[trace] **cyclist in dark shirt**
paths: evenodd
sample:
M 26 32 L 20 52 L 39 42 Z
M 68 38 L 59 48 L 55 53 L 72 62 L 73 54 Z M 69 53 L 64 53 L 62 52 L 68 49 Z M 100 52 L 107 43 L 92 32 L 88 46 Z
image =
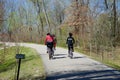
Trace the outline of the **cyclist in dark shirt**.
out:
M 69 57 L 70 46 L 72 49 L 74 53 L 74 46 L 73 45 L 75 42 L 74 38 L 71 36 L 74 34 L 70 33 L 69 32 L 69 36 L 67 38 L 66 43 L 68 46 L 68 55 Z

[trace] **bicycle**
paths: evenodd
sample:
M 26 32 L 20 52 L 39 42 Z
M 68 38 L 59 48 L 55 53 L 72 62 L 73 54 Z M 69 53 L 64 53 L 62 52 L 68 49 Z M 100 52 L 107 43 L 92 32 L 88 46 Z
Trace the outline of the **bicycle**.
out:
M 69 56 L 72 60 L 73 56 L 73 48 L 72 47 L 74 46 L 69 46 L 70 48 L 68 57 Z
M 54 52 L 52 48 L 54 48 L 50 45 L 47 45 L 48 48 L 49 60 L 54 58 L 53 57 Z

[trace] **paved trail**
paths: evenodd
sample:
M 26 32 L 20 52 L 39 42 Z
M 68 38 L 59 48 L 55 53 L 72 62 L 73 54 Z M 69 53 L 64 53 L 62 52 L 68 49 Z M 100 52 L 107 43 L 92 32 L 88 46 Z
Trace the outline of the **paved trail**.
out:
M 120 72 L 117 71 L 109 67 L 108 67 L 101 63 L 91 59 L 86 56 L 85 55 L 74 52 L 74 58 L 72 59 L 68 58 L 67 55 L 67 50 L 62 48 L 57 48 L 55 52 L 55 55 L 53 60 L 49 60 L 48 58 L 48 54 L 46 52 L 46 46 L 35 44 L 29 44 L 23 43 L 19 45 L 24 46 L 31 47 L 35 49 L 36 49 L 41 56 L 43 60 L 47 76 L 47 79 L 45 80 L 120 80 Z

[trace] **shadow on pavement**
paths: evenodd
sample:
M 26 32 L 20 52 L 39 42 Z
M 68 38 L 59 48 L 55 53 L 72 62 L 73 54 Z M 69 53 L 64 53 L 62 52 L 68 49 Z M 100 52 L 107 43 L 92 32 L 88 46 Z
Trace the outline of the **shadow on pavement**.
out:
M 54 56 L 61 56 L 66 55 L 68 54 L 54 54 Z
M 19 78 L 19 80 L 46 80 L 44 75 L 38 76 L 28 75 L 30 76 L 24 77 Z M 15 80 L 17 80 L 16 78 Z
M 53 59 L 59 59 L 66 58 L 66 56 L 64 56 L 68 54 L 55 54 L 54 55 Z
M 63 56 L 57 57 L 54 56 L 53 59 L 58 59 L 67 58 Z
M 64 72 L 59 72 L 47 77 L 46 80 L 120 80 L 120 73 L 115 73 L 115 70 L 101 70 L 97 71 L 78 71 Z
M 77 57 L 73 57 L 73 59 L 85 58 L 84 56 L 79 56 Z

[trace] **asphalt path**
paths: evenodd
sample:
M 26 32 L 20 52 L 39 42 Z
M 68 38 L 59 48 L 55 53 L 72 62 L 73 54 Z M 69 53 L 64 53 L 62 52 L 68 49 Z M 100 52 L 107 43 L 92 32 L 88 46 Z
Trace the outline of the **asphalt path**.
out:
M 36 49 L 38 53 L 42 58 L 44 65 L 47 77 L 46 80 L 120 80 L 120 72 L 99 62 L 92 59 L 91 59 L 85 55 L 81 54 L 82 53 L 74 52 L 73 60 L 68 57 L 68 53 L 67 49 L 65 49 L 57 47 L 55 51 L 54 58 L 51 60 L 49 60 L 48 55 L 48 53 L 46 53 L 46 46 L 44 45 L 34 44 L 20 43 L 17 45 L 29 47 Z M 6 45 L 10 45 L 12 46 L 16 44 L 12 43 L 6 43 Z

